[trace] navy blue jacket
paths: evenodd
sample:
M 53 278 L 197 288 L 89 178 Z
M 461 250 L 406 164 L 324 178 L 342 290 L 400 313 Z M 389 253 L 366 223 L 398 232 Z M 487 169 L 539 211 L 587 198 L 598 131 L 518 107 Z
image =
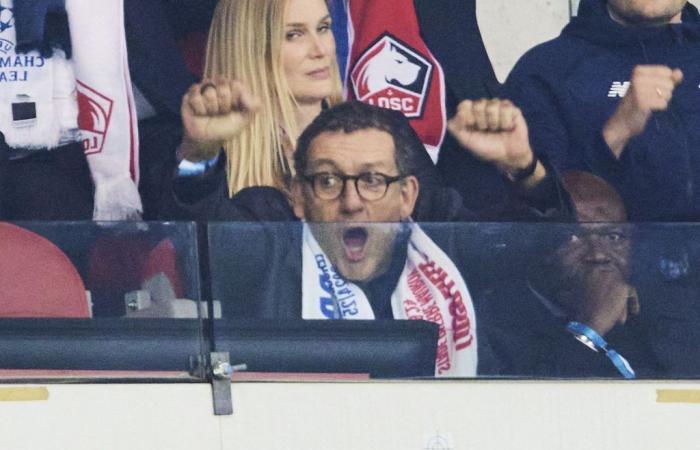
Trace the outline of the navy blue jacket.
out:
M 589 171 L 606 179 L 621 193 L 631 220 L 691 220 L 700 216 L 700 17 L 695 7 L 688 4 L 683 12 L 683 23 L 650 28 L 621 26 L 610 18 L 604 0 L 582 0 L 578 14 L 557 38 L 533 48 L 521 58 L 506 82 L 504 94 L 522 108 L 529 125 L 531 143 L 536 152 L 548 155 L 552 164 L 559 170 L 576 168 Z M 664 65 L 682 70 L 686 78 L 676 89 L 668 110 L 653 114 L 644 132 L 630 141 L 618 160 L 613 155 L 602 137 L 603 126 L 618 106 L 625 83 L 629 81 L 634 66 L 647 64 Z

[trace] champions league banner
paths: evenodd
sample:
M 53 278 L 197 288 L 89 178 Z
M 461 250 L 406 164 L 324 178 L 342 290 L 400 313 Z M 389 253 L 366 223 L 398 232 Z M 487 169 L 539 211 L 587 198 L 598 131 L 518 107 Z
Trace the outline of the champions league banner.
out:
M 420 31 L 413 0 L 336 0 L 332 7 L 332 11 L 339 63 L 344 74 L 344 89 L 346 98 L 359 100 L 374 105 L 402 112 L 409 120 L 424 144 L 433 161 L 437 161 L 439 148 L 442 143 L 446 129 L 445 88 L 443 71 L 420 36 Z

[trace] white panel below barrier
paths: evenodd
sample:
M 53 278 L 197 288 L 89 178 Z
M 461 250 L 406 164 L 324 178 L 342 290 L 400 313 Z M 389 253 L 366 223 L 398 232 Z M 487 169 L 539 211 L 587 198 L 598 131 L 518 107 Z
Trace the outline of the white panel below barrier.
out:
M 694 432 L 700 417 L 700 384 L 644 382 L 586 382 L 427 381 L 421 382 L 275 383 L 248 382 L 233 384 L 234 415 L 219 417 L 212 415 L 210 387 L 204 384 L 90 385 L 0 386 L 0 448 L 4 450 L 141 449 L 304 450 L 355 449 L 408 450 L 441 449 L 464 450 L 476 449 L 599 450 L 666 450 L 698 448 Z M 659 390 L 667 391 L 678 403 L 659 403 Z M 49 395 L 41 400 L 41 391 Z

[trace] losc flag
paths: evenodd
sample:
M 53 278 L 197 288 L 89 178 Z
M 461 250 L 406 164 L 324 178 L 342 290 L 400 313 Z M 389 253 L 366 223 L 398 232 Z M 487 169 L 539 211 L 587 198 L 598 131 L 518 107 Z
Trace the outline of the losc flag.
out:
M 344 48 L 343 38 L 347 36 L 347 60 L 341 66 L 347 67 L 344 80 L 346 96 L 351 99 L 358 99 L 369 104 L 400 111 L 406 116 L 426 147 L 433 161 L 437 162 L 438 150 L 444 137 L 446 126 L 445 97 L 445 85 L 442 69 L 420 36 L 420 31 L 413 0 L 345 0 L 341 13 L 345 14 L 343 22 L 347 21 L 347 34 L 335 32 L 341 43 L 340 48 Z

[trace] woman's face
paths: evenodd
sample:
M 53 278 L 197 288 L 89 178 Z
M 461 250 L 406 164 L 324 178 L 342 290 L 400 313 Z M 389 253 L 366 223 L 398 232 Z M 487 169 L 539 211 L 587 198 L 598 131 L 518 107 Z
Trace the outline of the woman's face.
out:
M 331 20 L 325 0 L 288 0 L 285 16 L 285 25 L 282 49 L 282 60 L 284 72 L 292 94 L 299 103 L 312 103 L 319 102 L 331 94 L 334 86 L 333 76 L 330 69 L 335 57 L 335 43 L 331 29 Z

